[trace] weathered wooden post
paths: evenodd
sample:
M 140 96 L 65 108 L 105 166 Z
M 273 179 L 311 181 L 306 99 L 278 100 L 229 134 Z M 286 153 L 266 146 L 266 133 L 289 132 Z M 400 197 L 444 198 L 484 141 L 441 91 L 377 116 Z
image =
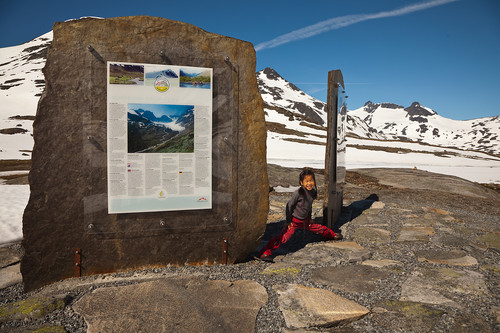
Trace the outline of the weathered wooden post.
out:
M 324 220 L 324 224 L 330 228 L 333 228 L 341 212 L 346 169 L 345 163 L 346 137 L 345 125 L 347 114 L 345 87 L 342 74 L 340 70 L 332 70 L 328 74 L 327 113 L 327 141 L 325 161 L 325 198 L 323 206 Z
M 30 290 L 64 278 L 152 266 L 234 262 L 243 259 L 256 248 L 264 231 L 268 212 L 268 185 L 266 161 L 266 130 L 262 100 L 258 91 L 255 73 L 255 51 L 250 43 L 208 32 L 189 24 L 155 17 L 137 16 L 105 19 L 84 19 L 55 24 L 53 40 L 44 70 L 46 87 L 39 103 L 34 129 L 33 163 L 29 178 L 31 193 L 23 218 L 23 245 L 25 252 L 21 266 L 25 289 Z

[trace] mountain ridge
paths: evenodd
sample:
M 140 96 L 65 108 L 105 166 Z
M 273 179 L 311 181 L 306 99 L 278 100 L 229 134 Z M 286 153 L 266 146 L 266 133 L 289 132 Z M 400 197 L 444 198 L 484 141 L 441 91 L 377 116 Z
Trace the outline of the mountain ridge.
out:
M 441 147 L 452 147 L 470 151 L 475 150 L 487 153 L 494 156 L 500 156 L 500 147 L 498 143 L 500 135 L 500 116 L 487 117 L 469 120 L 455 120 L 442 117 L 434 110 L 415 102 L 406 107 L 392 103 L 375 103 L 368 101 L 364 106 L 355 110 L 349 110 L 345 121 L 348 137 L 383 142 L 412 142 Z M 45 83 L 42 71 L 48 48 L 52 39 L 51 31 L 24 44 L 0 49 L 0 97 L 6 106 L 0 110 L 0 131 L 19 134 L 1 134 L 3 145 L 0 149 L 0 159 L 29 159 L 33 143 L 32 136 L 32 118 L 25 117 L 35 115 L 37 102 L 43 91 Z M 268 150 L 280 151 L 282 147 L 273 148 L 272 144 L 285 141 L 304 144 L 314 150 L 314 146 L 324 146 L 326 142 L 326 104 L 305 93 L 294 84 L 286 80 L 275 70 L 268 67 L 256 73 L 260 93 L 263 99 L 268 129 Z M 293 156 L 298 146 L 294 145 L 280 152 Z M 24 132 L 10 130 L 14 128 L 24 129 Z M 319 149 L 316 155 L 322 155 Z
M 414 142 L 443 147 L 453 147 L 465 150 L 476 150 L 500 157 L 500 148 L 498 141 L 500 134 L 500 116 L 496 116 L 469 120 L 455 120 L 439 116 L 435 110 L 422 105 L 416 101 L 407 107 L 392 103 L 374 103 L 368 100 L 363 107 L 348 111 L 346 121 L 347 135 L 353 137 L 378 140 Z M 303 121 L 324 127 L 326 123 L 326 103 L 317 100 L 303 92 L 294 85 L 287 81 L 271 68 L 267 68 L 257 73 L 259 88 L 264 101 L 268 121 L 272 118 L 269 114 L 278 107 L 282 109 L 281 113 L 285 114 L 284 110 L 297 115 L 295 121 L 299 118 Z M 292 123 L 294 119 L 289 116 L 287 128 L 298 130 Z M 294 102 L 286 97 L 298 93 Z M 270 122 L 280 122 L 274 119 Z

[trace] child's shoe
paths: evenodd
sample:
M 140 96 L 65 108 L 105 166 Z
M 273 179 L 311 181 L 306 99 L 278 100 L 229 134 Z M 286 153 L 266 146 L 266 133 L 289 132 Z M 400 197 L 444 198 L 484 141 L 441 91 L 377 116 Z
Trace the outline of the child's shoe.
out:
M 269 255 L 265 255 L 265 254 L 259 257 L 261 258 L 258 258 L 262 261 L 273 263 L 274 262 L 272 257 Z
M 341 240 L 343 239 L 343 235 L 340 233 L 335 233 L 335 235 L 333 239 L 334 240 Z

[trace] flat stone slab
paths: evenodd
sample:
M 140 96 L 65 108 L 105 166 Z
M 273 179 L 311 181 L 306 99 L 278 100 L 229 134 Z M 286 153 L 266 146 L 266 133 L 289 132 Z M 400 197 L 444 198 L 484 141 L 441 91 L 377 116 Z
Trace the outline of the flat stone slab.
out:
M 491 333 L 491 331 L 488 327 L 487 323 L 480 318 L 470 314 L 462 313 L 458 313 L 455 318 L 454 322 L 454 326 L 450 330 L 451 333 L 468 333 L 472 332 Z
M 372 318 L 379 325 L 388 329 L 388 331 L 413 332 L 431 332 L 445 312 L 429 305 L 415 302 L 391 300 L 385 300 L 387 301 L 377 304 L 372 310 L 374 313 Z
M 403 263 L 399 261 L 388 259 L 381 259 L 379 260 L 367 260 L 363 262 L 362 261 L 362 265 L 366 265 L 371 266 L 377 268 L 381 268 L 385 267 L 390 266 L 402 265 Z
M 21 257 L 18 251 L 14 249 L 3 247 L 5 248 L 0 248 L 0 268 L 2 268 L 16 263 L 20 261 Z
M 298 329 L 318 327 L 328 327 L 351 322 L 359 319 L 370 312 L 368 309 L 350 300 L 323 289 L 307 287 L 296 284 L 275 285 L 273 289 L 277 292 L 279 305 L 285 319 L 287 328 L 294 329 Z
M 84 296 L 73 306 L 74 310 L 83 316 L 88 325 L 88 333 L 101 332 L 253 332 L 258 311 L 267 300 L 267 293 L 265 288 L 256 282 L 243 280 L 232 282 L 216 280 L 208 281 L 196 278 L 192 279 L 164 279 L 125 286 L 102 288 Z
M 363 213 L 363 214 L 357 217 L 350 222 L 351 223 L 355 225 L 364 226 L 388 226 L 388 225 L 385 220 L 381 219 L 379 216 L 372 214 Z
M 364 247 L 353 241 L 343 241 L 341 242 L 329 241 L 324 243 L 324 246 L 333 248 L 341 250 L 352 251 L 367 251 Z
M 496 251 L 500 251 L 500 232 L 491 232 L 481 235 L 478 239 L 482 242 L 484 242 L 488 247 L 498 250 Z
M 354 234 L 354 238 L 364 243 L 368 242 L 370 243 L 374 243 L 378 245 L 384 245 L 389 243 L 391 238 L 390 237 L 391 234 L 390 231 L 384 229 L 369 227 L 359 227 Z
M 325 267 L 316 269 L 312 272 L 311 281 L 322 284 L 328 285 L 336 289 L 342 290 L 355 293 L 364 293 L 374 291 L 376 288 L 376 282 L 389 276 L 389 272 L 382 271 L 373 267 L 365 265 L 347 265 L 349 266 Z
M 303 248 L 286 255 L 279 255 L 273 260 L 276 262 L 281 262 L 289 264 L 300 265 L 319 264 L 338 265 L 342 260 L 347 258 L 347 253 L 336 248 L 329 246 L 327 242 L 319 242 L 317 243 L 309 244 Z
M 20 272 L 20 264 L 10 266 L 0 269 L 0 289 L 3 289 L 15 284 L 23 282 L 22 281 L 22 276 Z
M 372 253 L 357 243 L 353 241 L 343 241 L 341 242 L 329 241 L 325 242 L 324 246 L 327 247 L 340 250 L 347 253 L 347 258 L 348 262 L 352 263 L 356 263 L 361 262 L 370 258 Z
M 436 222 L 431 219 L 427 219 L 427 218 L 418 217 L 416 218 L 410 218 L 406 220 L 403 221 L 403 226 L 406 227 L 430 227 L 434 225 L 435 223 Z
M 478 261 L 473 257 L 466 254 L 465 251 L 459 250 L 449 250 L 433 249 L 429 250 L 424 250 L 415 252 L 419 262 L 427 262 L 437 264 L 441 264 L 461 266 L 473 266 L 478 264 Z
M 429 207 L 422 207 L 423 211 L 429 213 L 433 213 L 441 215 L 451 215 L 451 212 L 439 208 Z
M 441 246 L 449 247 L 460 248 L 469 242 L 465 239 L 461 237 L 445 232 L 444 233 L 442 228 L 436 235 L 432 237 L 432 242 Z M 485 245 L 483 250 L 486 250 L 487 248 Z M 478 243 L 479 244 L 477 244 L 480 248 L 482 245 Z
M 456 270 L 444 267 L 432 268 L 426 268 L 425 267 L 412 272 L 409 278 L 403 283 L 400 300 L 418 302 L 439 305 L 444 305 L 456 307 L 462 307 L 452 300 L 449 295 L 458 294 L 477 295 L 488 295 L 488 290 L 483 275 L 477 272 L 468 270 Z
M 385 203 L 384 203 L 380 201 L 376 201 L 371 205 L 370 209 L 383 209 L 385 207 Z
M 397 241 L 400 242 L 414 241 L 427 242 L 429 241 L 429 237 L 435 234 L 434 228 L 427 226 L 403 226 L 398 237 Z

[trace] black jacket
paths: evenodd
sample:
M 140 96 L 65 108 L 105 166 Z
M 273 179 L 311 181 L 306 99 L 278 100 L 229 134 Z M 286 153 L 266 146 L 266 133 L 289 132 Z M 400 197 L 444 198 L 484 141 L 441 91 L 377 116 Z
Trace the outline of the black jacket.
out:
M 286 209 L 286 219 L 289 224 L 292 220 L 292 216 L 300 220 L 310 219 L 312 212 L 312 204 L 314 200 L 317 196 L 317 191 L 314 189 L 308 192 L 305 188 L 301 187 L 294 192 L 290 200 L 288 201 Z

